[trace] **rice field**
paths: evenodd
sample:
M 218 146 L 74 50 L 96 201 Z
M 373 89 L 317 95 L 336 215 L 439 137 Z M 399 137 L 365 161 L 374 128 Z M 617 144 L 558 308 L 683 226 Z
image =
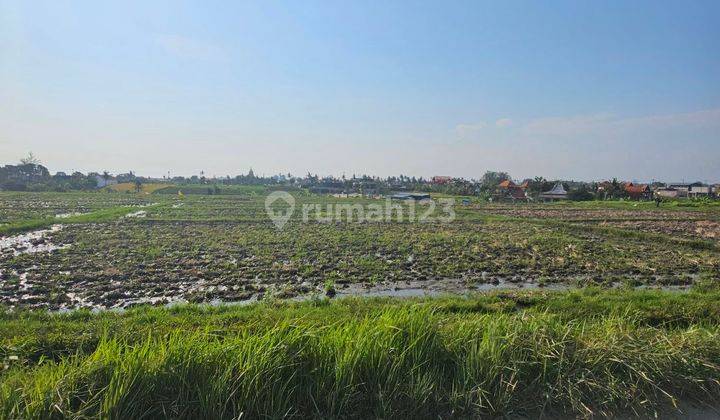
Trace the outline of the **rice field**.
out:
M 442 418 L 659 416 L 697 414 L 716 418 L 720 388 L 720 254 L 714 228 L 720 219 L 717 207 L 652 206 L 644 203 L 596 203 L 513 206 L 456 200 L 454 221 L 447 223 L 386 220 L 381 222 L 305 221 L 297 210 L 280 230 L 267 217 L 263 191 L 247 189 L 232 194 L 34 193 L 0 193 L 0 418 Z M 380 200 L 323 197 L 295 193 L 296 207 L 318 203 L 320 216 L 339 203 L 370 206 Z
M 719 239 L 711 233 L 719 218 L 718 209 L 650 208 L 591 208 L 545 205 L 508 206 L 473 203 L 455 206 L 456 218 L 452 223 L 388 221 L 377 223 L 303 221 L 301 211 L 296 211 L 282 230 L 278 230 L 265 213 L 264 197 L 252 191 L 237 195 L 193 195 L 181 196 L 102 193 L 64 196 L 57 194 L 2 194 L 5 209 L 15 212 L 0 229 L 0 235 L 21 235 L 23 231 L 58 226 L 45 237 L 0 249 L 0 304 L 13 308 L 39 308 L 62 310 L 77 308 L 124 308 L 139 304 L 232 302 L 261 300 L 267 297 L 304 298 L 323 292 L 363 294 L 363 290 L 390 293 L 412 288 L 414 294 L 484 290 L 496 288 L 563 288 L 580 286 L 689 288 L 696 282 L 717 281 L 720 275 Z M 324 216 L 328 205 L 343 203 L 368 206 L 383 200 L 297 196 L 297 207 L 317 202 Z M 33 252 L 34 246 L 48 243 L 57 249 L 52 252 Z M 18 215 L 25 208 L 32 218 L 24 220 Z M 698 233 L 696 225 L 707 227 L 706 234 Z M 642 228 L 648 223 L 656 229 Z

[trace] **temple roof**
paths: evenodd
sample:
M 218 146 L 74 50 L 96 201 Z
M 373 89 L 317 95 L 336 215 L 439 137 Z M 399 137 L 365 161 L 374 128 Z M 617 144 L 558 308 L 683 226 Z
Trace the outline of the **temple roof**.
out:
M 541 194 L 554 195 L 567 195 L 567 192 L 562 184 L 562 183 L 557 182 L 555 185 L 551 190 L 543 193 Z

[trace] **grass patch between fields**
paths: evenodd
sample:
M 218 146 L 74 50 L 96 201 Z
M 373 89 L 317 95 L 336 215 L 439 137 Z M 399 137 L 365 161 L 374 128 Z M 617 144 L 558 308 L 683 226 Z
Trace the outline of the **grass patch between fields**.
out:
M 96 315 L 85 312 L 55 315 L 31 311 L 0 314 L 3 352 L 20 356 L 0 378 L 0 416 L 28 418 L 71 417 L 148 418 L 329 417 L 436 418 L 440 416 L 574 415 L 633 413 L 649 415 L 658 410 L 670 410 L 679 402 L 716 403 L 720 393 L 720 305 L 719 292 L 679 294 L 655 292 L 586 290 L 564 293 L 507 293 L 431 299 L 350 299 L 333 302 L 318 300 L 301 303 L 272 303 L 241 307 L 184 306 L 173 308 L 139 308 L 123 313 L 106 312 Z M 24 353 L 35 347 L 35 356 Z
M 5 225 L 0 225 L 0 235 L 7 235 L 25 232 L 27 231 L 46 228 L 56 224 L 71 224 L 94 223 L 106 222 L 111 221 L 137 210 L 139 207 L 114 207 L 95 211 L 85 214 L 75 215 L 63 218 L 53 217 L 49 217 L 17 221 L 9 223 Z

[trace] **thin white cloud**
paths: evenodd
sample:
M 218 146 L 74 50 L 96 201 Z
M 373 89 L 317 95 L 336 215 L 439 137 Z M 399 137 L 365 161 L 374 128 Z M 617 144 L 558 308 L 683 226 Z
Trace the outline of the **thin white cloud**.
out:
M 581 135 L 594 130 L 613 121 L 612 115 L 608 114 L 595 114 L 591 115 L 584 115 L 564 117 L 547 117 L 532 119 L 523 124 L 518 127 L 521 132 L 528 135 Z
M 456 125 L 455 130 L 459 137 L 464 138 L 470 137 L 487 127 L 487 125 L 484 121 L 471 124 L 460 124 Z
M 512 119 L 508 118 L 500 118 L 502 119 L 498 119 L 495 124 L 496 126 L 502 128 L 511 126 L 513 122 Z
M 215 60 L 224 58 L 225 56 L 223 49 L 216 45 L 188 37 L 176 35 L 161 35 L 155 38 L 156 44 L 166 52 L 177 57 L 186 59 L 209 60 Z

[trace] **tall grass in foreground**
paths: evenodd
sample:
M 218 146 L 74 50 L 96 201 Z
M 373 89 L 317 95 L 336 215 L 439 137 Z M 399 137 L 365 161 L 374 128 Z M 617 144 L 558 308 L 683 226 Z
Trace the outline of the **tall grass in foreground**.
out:
M 566 415 L 583 416 L 623 412 L 647 414 L 659 409 L 672 409 L 680 400 L 714 404 L 720 395 L 720 330 L 713 325 L 658 329 L 625 316 L 610 316 L 571 322 L 549 313 L 472 314 L 465 317 L 448 317 L 428 307 L 405 306 L 389 307 L 354 318 L 348 318 L 324 325 L 297 319 L 280 321 L 261 330 L 243 330 L 231 335 L 217 335 L 210 331 L 175 332 L 130 343 L 118 338 L 106 338 L 88 355 L 81 354 L 29 368 L 16 368 L 0 377 L 0 415 L 4 418 L 239 418 L 281 417 L 364 418 L 373 417 L 394 418 L 467 417 L 507 415 Z

